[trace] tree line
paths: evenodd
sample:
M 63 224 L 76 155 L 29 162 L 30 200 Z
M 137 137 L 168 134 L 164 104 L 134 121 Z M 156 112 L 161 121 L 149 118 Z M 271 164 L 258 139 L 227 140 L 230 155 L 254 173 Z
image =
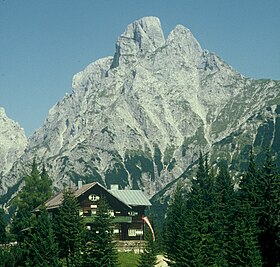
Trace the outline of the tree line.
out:
M 179 182 L 170 200 L 162 233 L 157 232 L 157 240 L 162 240 L 164 245 L 162 249 L 168 259 L 170 266 L 179 267 L 198 267 L 202 266 L 223 267 L 227 266 L 280 267 L 280 175 L 273 160 L 271 153 L 267 151 L 265 160 L 261 165 L 257 165 L 251 150 L 248 168 L 246 172 L 240 180 L 234 184 L 226 161 L 221 161 L 218 165 L 218 172 L 208 162 L 207 156 L 200 155 L 195 176 L 191 180 L 191 188 L 186 188 L 183 182 Z M 31 173 L 25 177 L 25 185 L 14 199 L 11 208 L 14 214 L 8 228 L 3 219 L 3 210 L 0 214 L 0 259 L 3 266 L 65 266 L 70 267 L 104 266 L 109 267 L 118 266 L 118 259 L 112 232 L 112 220 L 107 203 L 101 199 L 95 219 L 90 230 L 86 228 L 83 218 L 79 214 L 79 205 L 72 190 L 64 190 L 62 204 L 52 218 L 42 203 L 49 199 L 52 193 L 51 187 L 52 183 L 45 168 L 40 172 L 35 161 L 33 161 Z M 147 245 L 138 263 L 138 267 L 150 267 L 155 266 L 158 247 L 148 235 Z M 12 239 L 17 240 L 17 246 L 2 246 Z M 40 211 L 37 215 L 32 211 L 41 205 Z
M 69 267 L 106 266 L 111 267 L 118 266 L 118 261 L 117 252 L 114 246 L 112 228 L 112 218 L 109 212 L 109 208 L 105 200 L 101 198 L 95 219 L 92 223 L 90 231 L 86 226 L 83 219 L 79 214 L 79 205 L 72 189 L 63 190 L 63 200 L 61 205 L 51 218 L 50 214 L 42 204 L 51 197 L 52 191 L 51 186 L 52 184 L 44 166 L 41 174 L 34 159 L 32 166 L 31 174 L 25 177 L 25 184 L 12 203 L 12 209 L 14 213 L 9 226 L 9 235 L 7 235 L 5 224 L 2 215 L 0 222 L 0 233 L 1 237 L 0 258 L 2 266 L 29 266 L 56 267 L 65 266 Z M 13 246 L 9 245 L 3 245 L 10 240 L 16 240 L 17 244 Z M 40 212 L 36 213 L 32 212 L 40 205 Z
M 216 175 L 208 163 L 207 156 L 203 157 L 200 153 L 198 167 L 195 176 L 192 180 L 191 190 L 186 190 L 182 183 L 178 183 L 169 205 L 166 216 L 164 234 L 165 251 L 170 261 L 171 266 L 181 267 L 190 266 L 196 267 L 209 266 L 221 267 L 230 266 L 273 267 L 280 266 L 280 177 L 270 152 L 267 151 L 265 160 L 261 166 L 257 166 L 252 151 L 250 155 L 249 165 L 239 184 L 234 185 L 226 161 L 220 161 Z
M 30 174 L 23 179 L 25 183 L 23 187 L 12 202 L 11 209 L 13 213 L 10 224 L 7 226 L 4 219 L 4 211 L 0 208 L 0 266 L 9 267 L 17 266 L 56 267 L 60 267 L 64 266 L 71 267 L 112 267 L 119 266 L 117 252 L 113 238 L 113 219 L 109 211 L 109 207 L 105 199 L 101 197 L 97 210 L 96 215 L 89 229 L 82 217 L 79 215 L 80 207 L 72 189 L 67 189 L 63 191 L 63 200 L 61 205 L 58 210 L 50 215 L 43 203 L 47 201 L 52 195 L 52 183 L 44 166 L 41 172 L 38 170 L 38 166 L 34 159 Z M 152 239 L 148 236 L 147 238 L 148 242 L 138 262 L 138 267 L 145 267 L 154 266 L 156 262 L 156 254 L 154 245 Z M 16 245 L 11 246 L 8 242 L 16 240 Z M 35 213 L 34 209 L 40 207 L 40 211 Z

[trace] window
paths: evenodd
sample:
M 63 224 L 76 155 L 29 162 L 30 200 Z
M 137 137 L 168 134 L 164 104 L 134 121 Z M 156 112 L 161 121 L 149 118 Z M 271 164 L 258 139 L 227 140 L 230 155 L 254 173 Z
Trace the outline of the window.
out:
M 128 236 L 131 236 L 129 237 L 134 236 L 132 237 L 136 236 L 136 229 L 128 229 Z
M 128 236 L 133 237 L 139 236 L 143 236 L 143 230 L 141 229 L 128 229 Z
M 119 229 L 113 229 L 113 234 L 119 234 L 120 230 L 119 232 Z

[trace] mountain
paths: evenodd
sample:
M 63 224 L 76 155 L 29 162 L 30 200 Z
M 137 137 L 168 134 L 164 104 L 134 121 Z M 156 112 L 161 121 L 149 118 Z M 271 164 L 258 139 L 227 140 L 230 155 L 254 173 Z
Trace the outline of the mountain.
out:
M 17 187 L 24 172 L 35 155 L 38 162 L 45 164 L 56 189 L 75 183 L 80 179 L 86 182 L 97 181 L 107 185 L 118 183 L 123 188 L 142 189 L 151 197 L 183 174 L 197 158 L 199 151 L 210 152 L 211 162 L 221 158 L 229 159 L 231 171 L 238 176 L 238 170 L 246 165 L 244 158 L 248 154 L 249 146 L 253 144 L 258 152 L 268 145 L 272 146 L 280 163 L 280 82 L 271 80 L 256 80 L 244 77 L 216 55 L 203 49 L 189 30 L 181 25 L 176 26 L 165 40 L 159 19 L 155 17 L 145 17 L 130 24 L 125 31 L 117 40 L 115 56 L 97 60 L 75 75 L 72 84 L 73 90 L 71 94 L 67 95 L 50 110 L 44 125 L 29 138 L 26 150 L 9 173 L 2 175 L 1 189 L 4 194 L 10 188 Z
M 0 173 L 0 177 L 8 175 L 14 163 L 22 156 L 27 145 L 27 139 L 25 135 L 24 131 L 20 126 L 20 125 L 9 118 L 7 116 L 4 109 L 0 107 L 0 148 L 1 146 L 0 153 L 0 167 L 1 165 Z M 2 190 L 8 186 L 2 181 Z

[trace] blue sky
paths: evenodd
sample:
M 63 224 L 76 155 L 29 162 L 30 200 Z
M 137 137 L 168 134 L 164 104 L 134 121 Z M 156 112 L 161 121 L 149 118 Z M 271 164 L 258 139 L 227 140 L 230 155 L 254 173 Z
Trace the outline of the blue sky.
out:
M 203 48 L 216 53 L 243 75 L 254 78 L 268 78 L 280 80 L 280 0 L 274 0 L 140 0 L 51 0 L 0 0 L 0 106 L 4 107 L 8 116 L 19 123 L 24 128 L 27 135 L 33 133 L 35 129 L 42 126 L 50 108 L 67 93 L 71 93 L 71 86 L 72 76 L 97 59 L 114 54 L 116 38 L 125 30 L 127 25 L 135 20 L 145 16 L 156 16 L 160 18 L 163 30 L 166 36 L 177 24 L 181 24 L 190 29 Z

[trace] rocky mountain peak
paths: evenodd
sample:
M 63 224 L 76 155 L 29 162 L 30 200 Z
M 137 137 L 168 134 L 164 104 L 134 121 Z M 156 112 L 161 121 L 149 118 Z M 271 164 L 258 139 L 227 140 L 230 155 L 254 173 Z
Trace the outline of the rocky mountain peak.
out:
M 118 39 L 116 43 L 116 51 L 113 63 L 112 68 L 116 67 L 121 63 L 119 62 L 127 63 L 135 61 L 135 56 L 140 55 L 144 55 L 147 53 L 155 51 L 158 48 L 164 45 L 165 40 L 161 26 L 160 20 L 156 17 L 144 17 L 128 25 L 125 31 Z
M 179 54 L 185 57 L 186 61 L 191 65 L 195 65 L 199 64 L 200 61 L 201 63 L 201 58 L 203 51 L 200 45 L 189 29 L 181 25 L 177 25 L 170 33 L 168 36 L 166 43 L 170 48 L 173 48 L 174 52 L 174 53 Z
M 2 117 L 6 116 L 5 109 L 2 107 L 0 107 L 0 117 Z
M 27 139 L 25 135 L 24 131 L 19 124 L 10 119 L 6 114 L 4 108 L 0 107 L 0 148 L 1 146 L 0 155 L 0 164 L 1 168 L 0 171 L 0 175 L 6 174 L 11 168 L 14 162 L 22 155 L 27 144 Z
M 95 61 L 73 77 L 73 93 L 66 96 L 51 109 L 43 126 L 30 137 L 27 148 L 21 158 L 8 174 L 2 177 L 0 192 L 5 192 L 9 186 L 15 185 L 22 174 L 21 170 L 35 157 L 47 167 L 54 186 L 60 189 L 81 179 L 85 182 L 98 181 L 105 185 L 118 183 L 122 188 L 143 189 L 150 197 L 179 177 L 195 160 L 200 151 L 217 151 L 213 158 L 217 157 L 222 146 L 230 145 L 220 157 L 225 157 L 230 150 L 232 160 L 242 149 L 245 144 L 253 143 L 258 131 L 258 127 L 263 127 L 259 133 L 265 132 L 270 127 L 267 140 L 272 140 L 270 133 L 280 129 L 280 119 L 274 113 L 280 114 L 279 102 L 280 84 L 267 81 L 257 81 L 246 79 L 216 55 L 202 49 L 190 30 L 179 24 L 170 33 L 165 42 L 159 19 L 154 17 L 147 17 L 131 23 L 117 41 L 114 58 L 108 57 Z M 262 122 L 266 120 L 267 112 L 273 117 L 273 121 L 263 126 Z M 265 112 L 272 104 L 276 106 Z M 275 142 L 275 147 L 279 147 L 279 143 Z M 275 140 L 280 138 L 275 134 Z M 231 145 L 235 137 L 235 144 Z

